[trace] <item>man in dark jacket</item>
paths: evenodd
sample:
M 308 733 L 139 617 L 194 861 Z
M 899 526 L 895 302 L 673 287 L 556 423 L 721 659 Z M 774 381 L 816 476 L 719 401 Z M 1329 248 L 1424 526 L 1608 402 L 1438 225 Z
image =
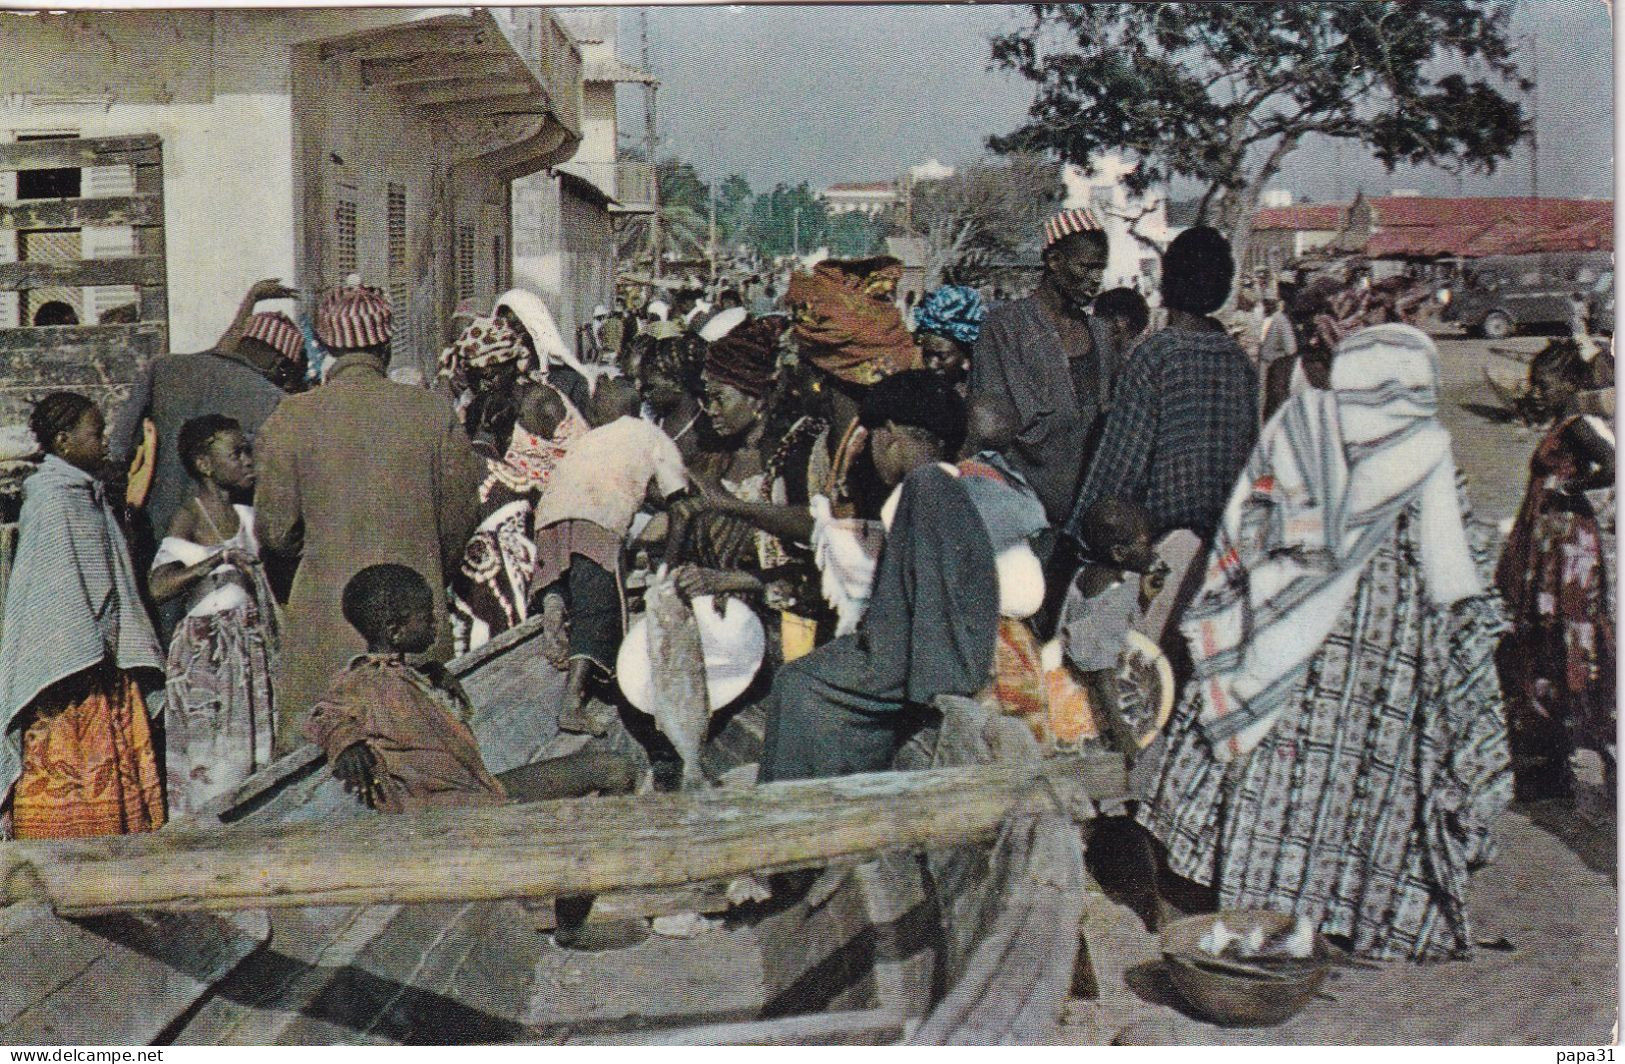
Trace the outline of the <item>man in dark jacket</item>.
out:
M 290 298 L 298 294 L 272 279 L 258 281 L 246 295 L 230 326 L 210 350 L 194 353 L 169 353 L 152 361 L 117 414 L 109 433 L 109 458 L 114 470 L 127 469 L 141 441 L 143 419 L 153 420 L 157 435 L 157 452 L 152 486 L 145 507 L 146 522 L 156 540 L 164 537 L 175 514 L 192 496 L 193 484 L 181 461 L 177 445 L 180 428 L 186 421 L 211 413 L 235 418 L 250 441 L 286 393 L 274 380 L 283 358 L 267 344 L 245 337 L 255 306 L 263 300 Z
M 1121 356 L 1110 329 L 1086 310 L 1100 288 L 1108 256 L 1108 238 L 1098 219 L 1087 208 L 1062 211 L 1045 223 L 1044 276 L 1034 295 L 992 307 L 972 357 L 969 388 L 972 399 L 981 395 L 1006 402 L 1016 411 L 1019 428 L 1008 458 L 1039 496 L 1053 525 L 1068 518 L 1096 424 L 1108 405 L 1113 379 Z

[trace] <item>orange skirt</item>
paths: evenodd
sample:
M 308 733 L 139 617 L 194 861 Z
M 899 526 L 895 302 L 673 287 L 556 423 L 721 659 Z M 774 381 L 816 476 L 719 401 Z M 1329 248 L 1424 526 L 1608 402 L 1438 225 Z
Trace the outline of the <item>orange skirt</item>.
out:
M 71 694 L 54 689 L 43 694 L 22 740 L 22 768 L 13 795 L 13 830 L 17 839 L 93 837 L 153 831 L 165 823 L 160 777 L 143 696 L 129 675 L 113 669 L 97 669 L 72 684 Z

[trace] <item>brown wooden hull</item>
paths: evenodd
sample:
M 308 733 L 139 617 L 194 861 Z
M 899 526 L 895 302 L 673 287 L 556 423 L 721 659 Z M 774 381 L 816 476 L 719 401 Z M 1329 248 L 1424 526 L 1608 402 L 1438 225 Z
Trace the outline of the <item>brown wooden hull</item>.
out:
M 550 942 L 551 904 L 510 900 L 278 908 L 227 918 L 202 914 L 129 914 L 65 920 L 36 904 L 12 905 L 0 920 L 1 1042 L 252 1044 L 574 1042 L 1028 1042 L 1045 1040 L 1071 982 L 1086 888 L 1077 818 L 1088 802 L 1056 803 L 1053 782 L 1019 804 L 994 842 L 924 853 L 897 851 L 828 866 L 798 901 L 752 921 L 708 927 L 690 939 L 654 939 L 626 950 L 595 955 L 562 951 Z M 495 772 L 529 762 L 559 741 L 548 709 L 556 702 L 560 678 L 533 650 L 534 629 L 524 628 L 453 664 L 478 708 L 475 730 Z M 282 759 L 210 810 L 231 835 L 283 824 L 337 825 L 370 817 L 332 781 L 319 752 L 307 747 Z M 946 767 L 1038 759 L 1038 751 L 1022 727 L 967 702 L 946 706 L 944 726 L 933 742 L 911 748 L 908 768 Z M 593 921 L 726 909 L 722 881 L 604 893 L 595 904 Z M 747 711 L 711 744 L 706 766 L 714 775 L 749 756 L 760 718 Z

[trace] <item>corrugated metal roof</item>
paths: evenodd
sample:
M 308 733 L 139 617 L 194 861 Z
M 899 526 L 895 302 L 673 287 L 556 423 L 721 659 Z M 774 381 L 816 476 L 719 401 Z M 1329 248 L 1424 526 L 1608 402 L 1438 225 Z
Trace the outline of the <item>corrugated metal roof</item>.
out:
M 1254 230 L 1284 230 L 1336 232 L 1343 227 L 1347 209 L 1346 205 L 1334 204 L 1306 204 L 1286 207 L 1261 209 L 1255 214 Z

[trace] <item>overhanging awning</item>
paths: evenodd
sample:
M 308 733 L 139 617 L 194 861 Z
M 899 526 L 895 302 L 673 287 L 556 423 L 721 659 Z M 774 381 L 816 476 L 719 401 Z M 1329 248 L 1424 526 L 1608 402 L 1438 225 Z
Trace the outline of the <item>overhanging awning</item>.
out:
M 586 61 L 583 66 L 582 79 L 587 82 L 633 83 L 651 85 L 659 85 L 659 80 L 648 72 L 632 67 L 614 59 L 600 58 Z

